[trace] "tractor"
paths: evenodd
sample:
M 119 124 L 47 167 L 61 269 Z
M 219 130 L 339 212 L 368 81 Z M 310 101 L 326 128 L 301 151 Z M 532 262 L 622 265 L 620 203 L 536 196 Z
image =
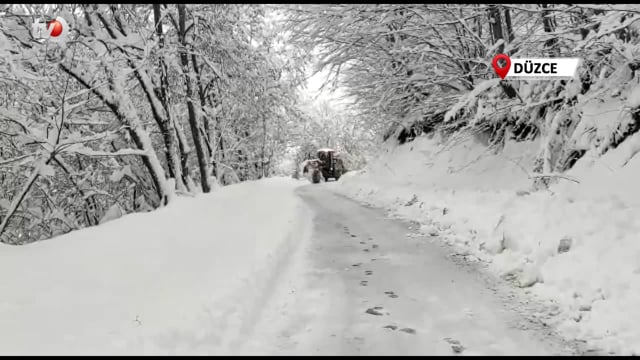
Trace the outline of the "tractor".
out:
M 342 160 L 337 152 L 333 149 L 322 149 L 318 150 L 316 159 L 308 159 L 303 164 L 303 173 L 311 176 L 311 182 L 315 184 L 320 182 L 323 177 L 325 181 L 327 181 L 332 178 L 336 181 L 346 172 L 343 160 Z

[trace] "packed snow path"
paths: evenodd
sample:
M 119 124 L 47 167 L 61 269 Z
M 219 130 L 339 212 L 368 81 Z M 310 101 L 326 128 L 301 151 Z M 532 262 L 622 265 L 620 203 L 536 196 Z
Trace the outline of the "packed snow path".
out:
M 518 313 L 517 306 L 509 308 L 497 294 L 486 286 L 478 272 L 453 262 L 444 249 L 425 238 L 408 236 L 410 224 L 386 217 L 383 211 L 366 207 L 332 192 L 327 185 L 303 185 L 297 191 L 314 213 L 313 235 L 297 248 L 266 304 L 260 321 L 244 341 L 236 344 L 235 352 L 242 354 L 359 355 L 512 354 L 516 355 L 569 354 L 569 347 L 554 339 L 547 331 L 532 329 Z

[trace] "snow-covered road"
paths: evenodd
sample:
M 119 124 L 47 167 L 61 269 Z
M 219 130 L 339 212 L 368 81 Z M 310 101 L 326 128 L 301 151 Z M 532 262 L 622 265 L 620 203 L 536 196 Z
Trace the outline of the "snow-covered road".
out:
M 265 301 L 263 315 L 245 342 L 236 344 L 234 352 L 241 354 L 301 354 L 344 355 L 477 354 L 571 354 L 570 347 L 555 339 L 548 331 L 536 329 L 518 313 L 523 310 L 515 304 L 506 303 L 500 289 L 488 287 L 483 275 L 471 266 L 460 265 L 449 258 L 446 249 L 425 238 L 412 233 L 410 224 L 387 217 L 383 211 L 366 207 L 330 191 L 330 184 L 301 186 L 296 190 L 315 214 L 313 235 L 297 247 L 285 270 L 281 272 L 277 287 Z
M 363 355 L 456 354 L 566 354 L 574 351 L 541 325 L 527 320 L 537 308 L 519 296 L 508 285 L 486 274 L 481 266 L 449 256 L 452 251 L 437 238 L 419 235 L 416 225 L 388 217 L 383 210 L 367 207 L 334 192 L 341 183 L 310 185 L 287 178 L 275 178 L 229 186 L 192 198 L 180 198 L 168 206 L 150 213 L 131 214 L 96 227 L 75 231 L 47 241 L 16 247 L 3 245 L 0 254 L 0 355 L 125 355 L 325 354 Z

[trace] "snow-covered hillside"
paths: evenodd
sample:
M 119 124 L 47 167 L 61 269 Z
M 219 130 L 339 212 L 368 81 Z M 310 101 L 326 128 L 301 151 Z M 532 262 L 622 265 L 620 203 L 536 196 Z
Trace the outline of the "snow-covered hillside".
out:
M 191 198 L 181 197 L 168 206 L 149 213 L 132 214 L 96 227 L 88 228 L 49 240 L 21 246 L 0 245 L 0 347 L 2 355 L 17 354 L 207 354 L 229 353 L 229 345 L 242 336 L 242 328 L 253 323 L 256 310 L 260 308 L 272 271 L 306 232 L 311 217 L 293 190 L 301 183 L 290 179 L 273 178 L 224 187 L 212 193 Z
M 390 209 L 394 214 L 420 222 L 423 231 L 450 243 L 460 252 L 490 263 L 489 268 L 499 275 L 512 280 L 526 291 L 557 306 L 556 326 L 566 337 L 586 340 L 593 349 L 624 354 L 640 354 L 640 310 L 636 305 L 640 295 L 640 196 L 636 184 L 640 174 L 640 158 L 634 157 L 623 167 L 620 159 L 627 159 L 632 141 L 626 142 L 598 159 L 586 155 L 549 190 L 533 191 L 530 169 L 539 146 L 534 142 L 507 142 L 503 151 L 497 153 L 490 151 L 474 137 L 458 133 L 453 140 L 445 141 L 424 136 L 399 147 L 389 146 L 364 170 L 345 175 L 333 188 L 351 197 Z

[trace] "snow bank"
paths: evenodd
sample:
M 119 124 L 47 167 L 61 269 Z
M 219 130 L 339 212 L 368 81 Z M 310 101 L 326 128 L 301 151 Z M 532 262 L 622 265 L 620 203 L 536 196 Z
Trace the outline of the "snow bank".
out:
M 334 187 L 336 191 L 374 205 L 389 208 L 394 215 L 422 222 L 422 230 L 451 244 L 459 252 L 489 262 L 489 268 L 497 274 L 513 280 L 527 291 L 557 307 L 559 314 L 553 318 L 559 330 L 568 337 L 586 340 L 590 346 L 601 351 L 640 355 L 640 308 L 636 305 L 640 298 L 640 192 L 635 184 L 640 177 L 640 159 L 634 158 L 622 167 L 621 159 L 628 158 L 629 150 L 624 143 L 598 160 L 585 155 L 567 175 L 580 179 L 580 184 L 562 180 L 548 191 L 531 192 L 531 181 L 525 169 L 530 169 L 539 144 L 533 143 L 508 143 L 502 153 L 494 154 L 473 137 L 462 137 L 446 143 L 423 137 L 403 146 L 386 148 L 379 158 L 362 171 L 343 177 Z
M 168 207 L 149 213 L 134 214 L 49 240 L 18 247 L 0 246 L 0 350 L 1 354 L 65 354 L 228 354 L 232 345 L 254 321 L 255 311 L 265 299 L 265 285 L 273 275 L 273 270 L 296 242 L 300 229 L 308 227 L 308 211 L 292 191 L 302 183 L 282 177 L 229 186 L 192 198 L 178 198 Z

